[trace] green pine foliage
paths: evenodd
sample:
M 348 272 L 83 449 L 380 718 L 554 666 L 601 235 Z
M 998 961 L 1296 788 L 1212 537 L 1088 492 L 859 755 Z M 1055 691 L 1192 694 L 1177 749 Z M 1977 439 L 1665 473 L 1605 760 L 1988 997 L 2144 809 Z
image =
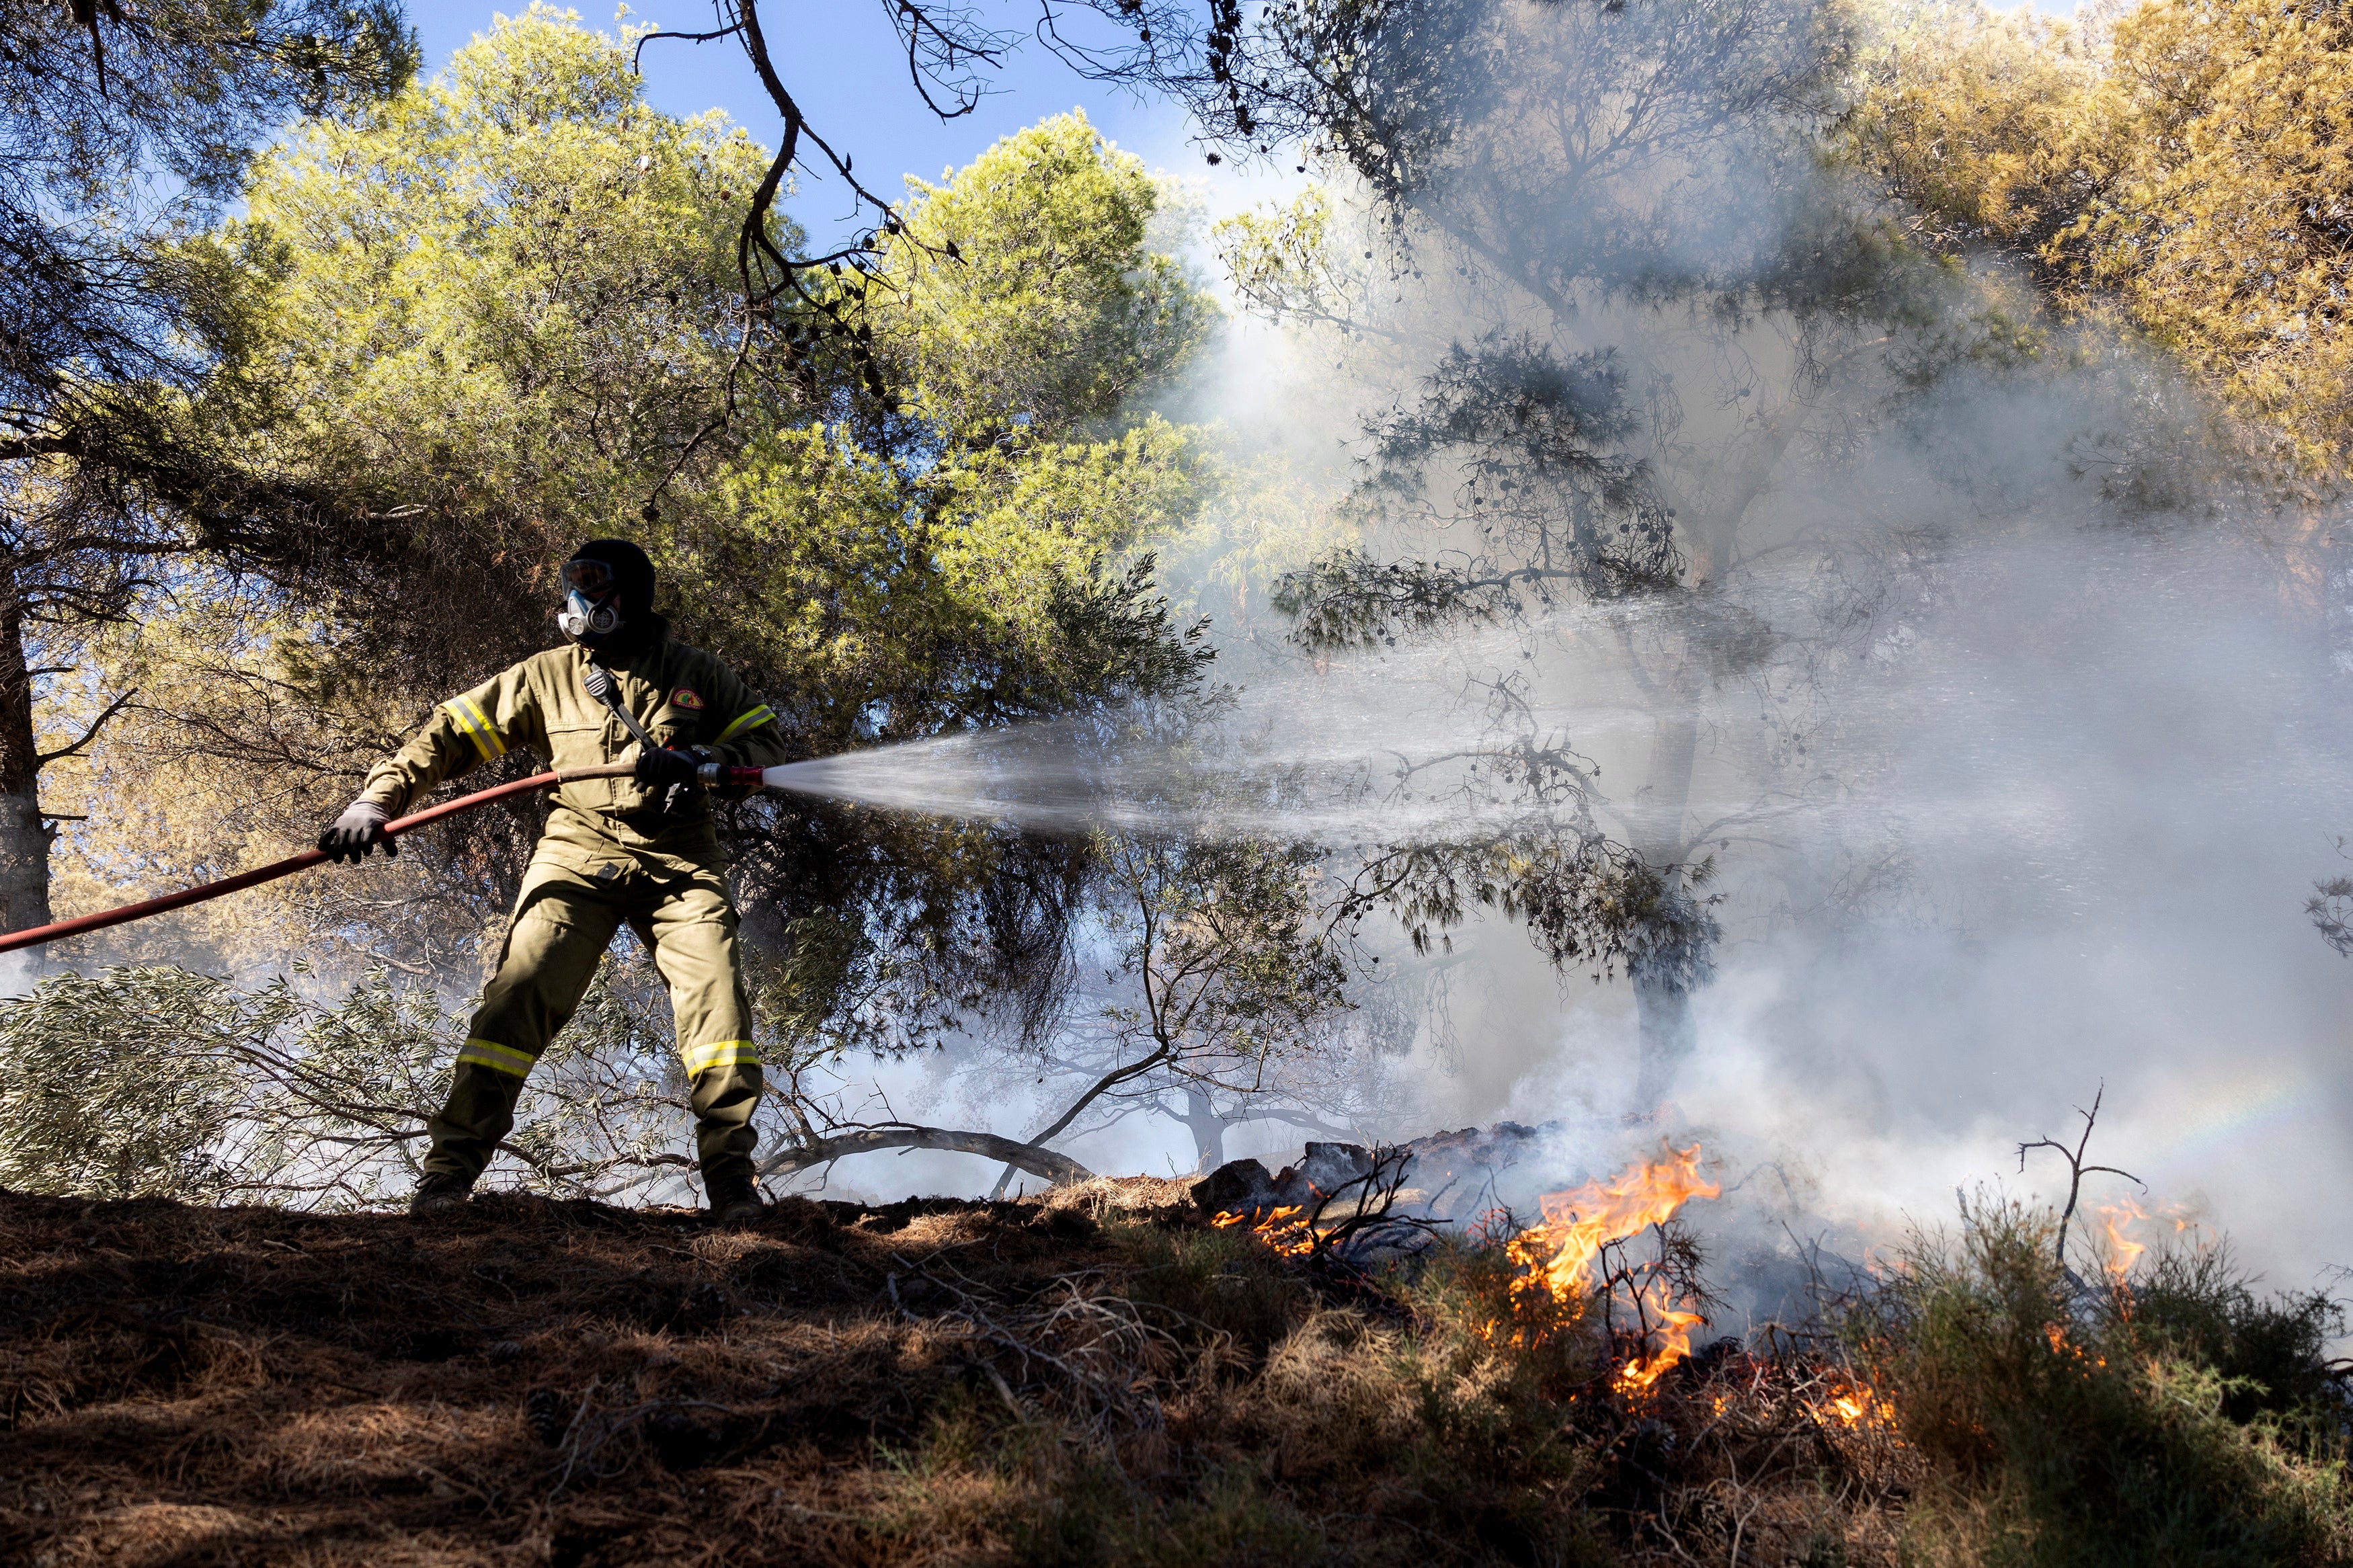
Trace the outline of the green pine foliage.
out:
M 1205 293 L 1175 260 L 1149 248 L 1162 187 L 1076 114 L 1014 134 L 936 185 L 912 184 L 899 231 L 790 308 L 746 310 L 735 252 L 743 201 L 767 154 L 717 112 L 680 120 L 643 101 L 630 43 L 541 5 L 494 25 L 432 79 L 369 110 L 303 121 L 254 171 L 246 215 L 223 232 L 259 316 L 233 371 L 257 401 L 247 458 L 291 484 L 339 498 L 302 572 L 195 584 L 95 650 L 110 679 L 140 688 L 145 710 L 58 781 L 50 807 L 93 817 L 60 845 L 63 903 L 79 910 L 306 840 L 431 705 L 552 639 L 553 568 L 581 538 L 617 532 L 642 541 L 659 564 L 676 631 L 741 669 L 811 753 L 1110 709 L 1139 696 L 1181 697 L 1198 682 L 1208 655 L 1155 584 L 1154 544 L 1187 528 L 1228 482 L 1209 434 L 1145 412 L 1149 395 L 1191 363 L 1217 320 Z M 798 1034 L 881 1016 L 902 1042 L 999 988 L 1004 958 L 974 902 L 1030 851 L 985 829 L 752 805 L 729 814 L 748 910 L 765 910 L 780 1013 Z M 462 818 L 396 866 L 277 886 L 157 930 L 126 932 L 100 959 L 188 955 L 230 966 L 308 951 L 349 978 L 375 958 L 442 972 L 493 948 L 537 826 L 530 810 Z M 181 786 L 165 798 L 126 784 L 166 769 Z M 803 236 L 779 218 L 770 238 L 789 252 Z

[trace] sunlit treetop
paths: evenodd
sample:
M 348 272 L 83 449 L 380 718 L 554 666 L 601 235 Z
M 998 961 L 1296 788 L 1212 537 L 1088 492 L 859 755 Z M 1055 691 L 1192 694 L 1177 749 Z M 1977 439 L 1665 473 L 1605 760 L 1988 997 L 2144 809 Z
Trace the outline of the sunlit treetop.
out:
M 2000 246 L 2027 259 L 2059 297 L 2078 309 L 2120 304 L 2135 322 L 2204 372 L 2235 405 L 2267 426 L 2284 452 L 2312 470 L 2341 471 L 2353 441 L 2353 347 L 2344 327 L 2353 268 L 2353 29 L 2340 7 L 2228 0 L 2157 0 L 2122 16 L 2106 30 L 1996 16 L 1973 5 L 1936 5 L 1915 12 L 1869 72 L 1855 139 L 1865 163 L 1921 210 L 1947 244 Z
M 205 363 L 168 341 L 179 302 L 171 279 L 152 276 L 149 230 L 191 221 L 235 193 L 253 146 L 290 113 L 363 105 L 397 90 L 416 68 L 416 45 L 391 0 L 346 5 L 338 0 L 181 0 L 75 6 L 33 0 L 7 0 L 0 5 L 0 262 L 9 279 L 0 320 L 0 414 L 24 436 L 54 435 L 54 401 L 77 375 L 185 375 Z
M 881 330 L 896 342 L 894 372 L 917 389 L 922 415 L 958 432 L 981 433 L 1024 426 L 1039 436 L 1112 416 L 1130 395 L 1180 367 L 1205 339 L 1215 310 L 1176 258 L 1146 250 L 1146 231 L 1161 196 L 1140 158 L 1111 149 L 1081 114 L 1060 115 L 997 142 L 942 186 L 909 180 L 905 238 L 886 243 Z

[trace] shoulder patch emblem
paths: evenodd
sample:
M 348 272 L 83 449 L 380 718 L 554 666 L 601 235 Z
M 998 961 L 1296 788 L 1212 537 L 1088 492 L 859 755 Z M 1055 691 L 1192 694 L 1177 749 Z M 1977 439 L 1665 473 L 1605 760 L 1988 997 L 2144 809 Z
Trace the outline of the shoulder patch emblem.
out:
M 672 693 L 671 700 L 674 705 L 681 708 L 698 710 L 705 707 L 704 700 L 691 688 L 680 688 Z

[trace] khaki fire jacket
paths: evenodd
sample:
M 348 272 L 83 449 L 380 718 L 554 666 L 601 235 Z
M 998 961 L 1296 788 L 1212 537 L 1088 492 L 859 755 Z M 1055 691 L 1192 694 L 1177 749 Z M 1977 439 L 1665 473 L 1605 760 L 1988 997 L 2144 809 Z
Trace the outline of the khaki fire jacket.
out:
M 558 770 L 631 759 L 638 743 L 583 683 L 589 651 L 567 645 L 533 656 L 438 709 L 432 720 L 395 755 L 372 768 L 361 795 L 397 816 L 440 783 L 512 751 L 546 756 Z M 658 616 L 652 637 L 631 650 L 600 658 L 628 712 L 665 746 L 707 748 L 706 759 L 730 765 L 769 766 L 788 760 L 786 738 L 771 710 L 715 657 L 674 640 Z M 594 878 L 640 869 L 664 875 L 723 868 L 708 795 L 686 791 L 667 813 L 659 795 L 628 778 L 580 780 L 559 788 L 535 858 Z

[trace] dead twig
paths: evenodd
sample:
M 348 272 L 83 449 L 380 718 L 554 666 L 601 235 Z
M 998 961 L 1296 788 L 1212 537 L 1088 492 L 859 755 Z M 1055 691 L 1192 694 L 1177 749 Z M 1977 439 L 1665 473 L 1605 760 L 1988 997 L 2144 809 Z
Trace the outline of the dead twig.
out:
M 913 1263 L 893 1253 L 901 1270 L 887 1277 L 884 1288 L 893 1308 L 910 1323 L 935 1332 L 944 1328 L 1013 1358 L 1018 1371 L 1008 1380 L 984 1356 L 974 1357 L 1013 1412 L 1029 1420 L 1019 1395 L 1029 1394 L 1103 1436 L 1160 1430 L 1166 1422 L 1153 1388 L 1155 1373 L 1182 1361 L 1182 1348 L 1173 1333 L 1146 1321 L 1136 1302 L 1095 1288 L 1103 1282 L 1099 1270 L 1058 1276 L 1039 1293 L 1021 1301 L 993 1300 L 985 1287 L 938 1258 Z M 931 1317 L 908 1306 L 899 1289 L 902 1278 L 919 1279 L 954 1302 L 950 1310 Z
M 2114 1173 L 2132 1182 L 2146 1192 L 2146 1184 L 2127 1171 L 2107 1165 L 2086 1163 L 2084 1157 L 2102 1104 L 2105 1089 L 2104 1079 L 2096 1091 L 2091 1109 L 2074 1108 L 2084 1122 L 2077 1142 L 2073 1148 L 2047 1137 L 2018 1144 L 2020 1170 L 2022 1174 L 2028 1152 L 2042 1147 L 2058 1152 L 2069 1163 L 2071 1177 L 2066 1201 L 2061 1215 L 2055 1245 L 2055 1258 L 2063 1270 L 2067 1269 L 2064 1249 L 2070 1223 L 2078 1206 L 2083 1178 L 2091 1173 Z

